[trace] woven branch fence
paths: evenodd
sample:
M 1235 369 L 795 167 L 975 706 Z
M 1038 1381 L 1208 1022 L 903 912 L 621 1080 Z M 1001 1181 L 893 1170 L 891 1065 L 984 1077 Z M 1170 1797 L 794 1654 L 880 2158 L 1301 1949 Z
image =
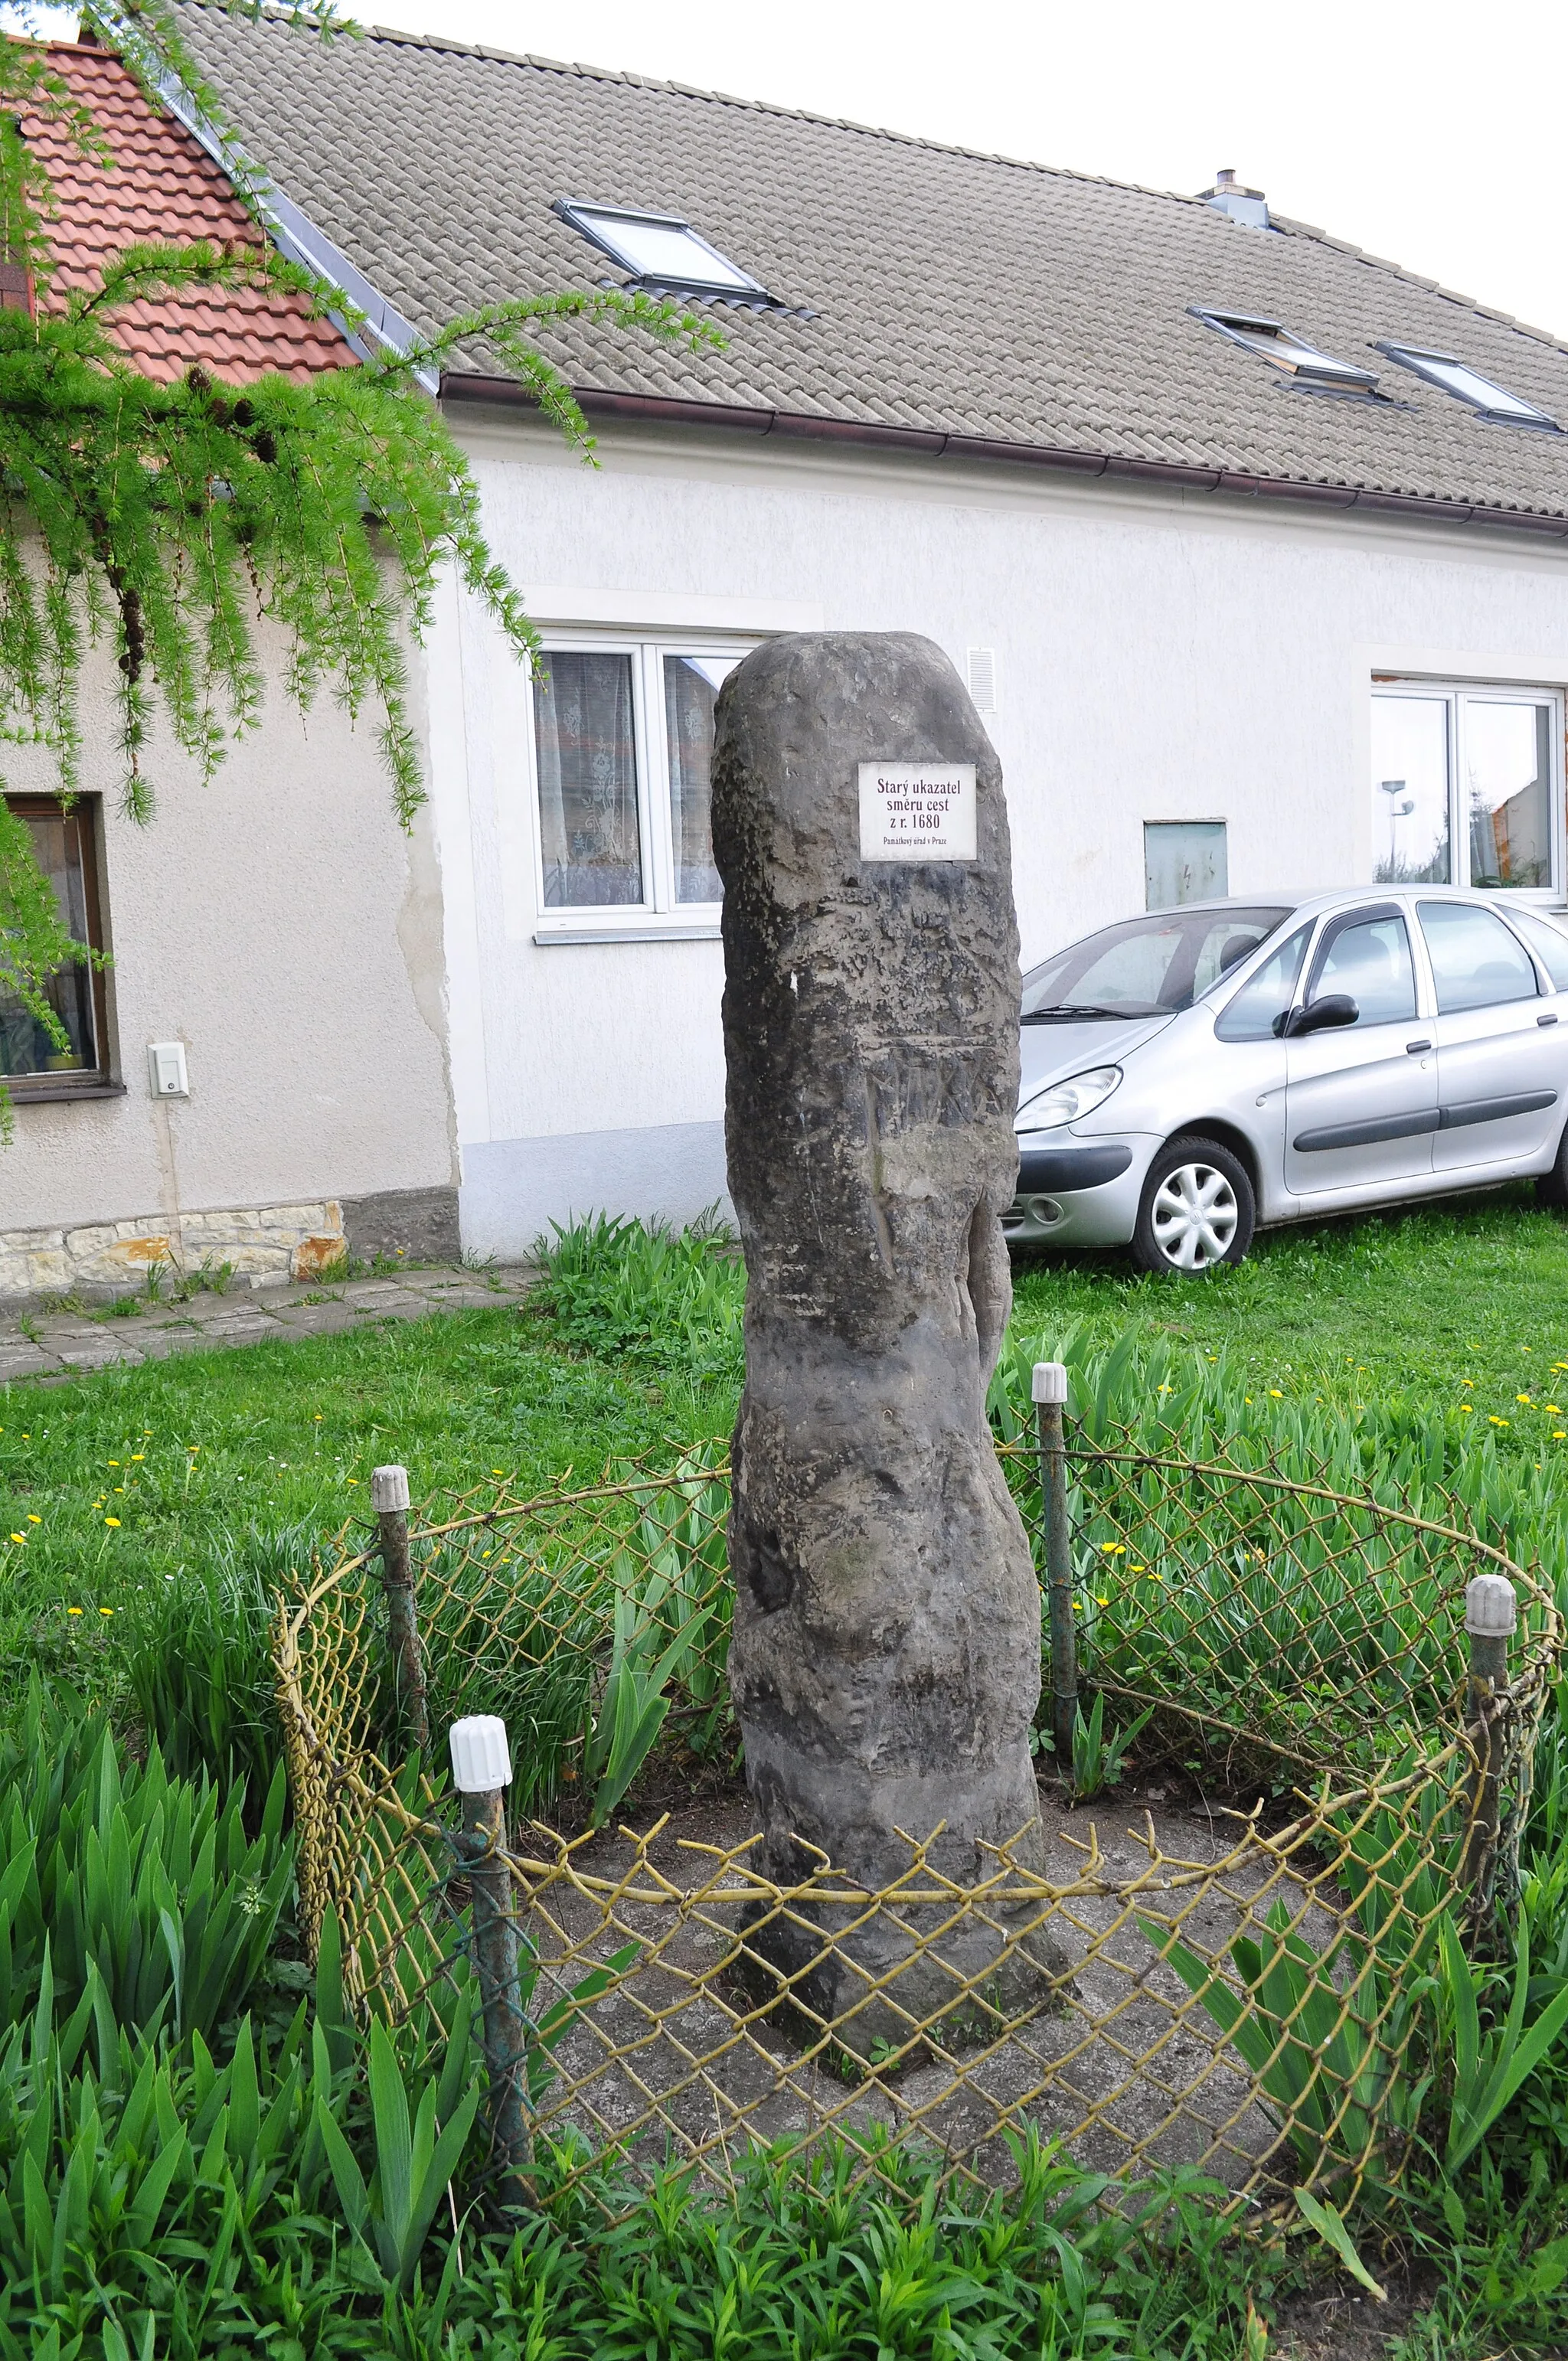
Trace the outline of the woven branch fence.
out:
M 613 2157 L 624 2189 L 674 2161 L 726 2183 L 748 2146 L 795 2153 L 833 2143 L 853 2175 L 887 2172 L 893 2149 L 987 2189 L 1009 2184 L 1031 2134 L 1115 2175 L 1190 2162 L 1266 2211 L 1297 2184 L 1354 2188 L 1373 2160 L 1397 2172 L 1436 2066 L 1429 1987 L 1445 1914 L 1476 1943 L 1509 1894 L 1536 1724 L 1564 1632 L 1545 1585 L 1464 1529 L 1265 1472 L 1069 1443 L 1067 1568 L 1082 1699 L 1124 1730 L 1142 1715 L 1136 1759 L 1188 1800 L 1135 1810 L 1112 1793 L 1069 1811 L 1045 1797 L 1040 1828 L 1000 1848 L 981 1887 L 959 1889 L 931 1865 L 932 1830 L 909 1830 L 907 1867 L 886 1891 L 857 1891 L 825 1859 L 789 1888 L 760 1874 L 746 1803 L 735 1793 L 697 1838 L 665 1816 L 637 1831 L 619 1825 L 615 1784 L 653 1729 L 663 1787 L 719 1784 L 738 1741 L 728 1707 L 727 1470 L 719 1458 L 519 1499 L 502 1480 L 411 1518 L 405 1592 L 389 1591 L 379 1549 L 348 1545 L 279 1599 L 275 1648 L 308 1942 L 336 1914 L 351 1993 L 364 2011 L 465 2041 L 483 2015 L 472 1928 L 484 1880 L 499 1878 L 520 1957 L 509 2054 L 490 2072 L 509 2080 L 535 2153 L 570 2179 Z M 444 1732 L 455 1717 L 502 1715 L 515 1762 L 510 1831 L 477 1858 L 445 1779 Z M 1467 1680 L 1465 1587 L 1481 1572 L 1511 1581 L 1519 1611 L 1503 1682 Z M 1046 1576 L 1039 1461 L 1015 1444 L 1001 1454 Z M 407 1605 L 417 1619 L 428 1697 L 408 1695 Z M 431 1747 L 409 1751 L 410 1710 L 428 1713 Z M 818 1972 L 828 1951 L 854 1964 L 850 1981 Z

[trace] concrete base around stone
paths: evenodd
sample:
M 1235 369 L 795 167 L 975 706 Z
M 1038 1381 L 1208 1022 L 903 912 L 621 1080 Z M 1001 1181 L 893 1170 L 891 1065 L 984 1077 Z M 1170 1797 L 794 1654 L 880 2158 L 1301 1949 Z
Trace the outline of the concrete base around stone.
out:
M 161 1270 L 172 1276 L 226 1269 L 230 1285 L 254 1288 L 317 1277 L 342 1263 L 348 1250 L 342 1207 L 336 1200 L 318 1200 L 261 1207 L 183 1213 L 176 1223 L 153 1213 L 65 1228 L 0 1231 L 0 1301 L 19 1303 L 71 1295 L 86 1301 L 112 1301 L 126 1293 L 146 1294 L 149 1272 Z
M 470 1253 L 510 1262 L 528 1257 L 554 1222 L 564 1226 L 595 1213 L 622 1214 L 681 1226 L 716 1207 L 723 1219 L 733 1218 L 727 1183 L 723 1125 L 718 1120 L 615 1131 L 568 1134 L 468 1144 L 463 1149 L 464 1179 L 460 1201 L 463 1247 Z

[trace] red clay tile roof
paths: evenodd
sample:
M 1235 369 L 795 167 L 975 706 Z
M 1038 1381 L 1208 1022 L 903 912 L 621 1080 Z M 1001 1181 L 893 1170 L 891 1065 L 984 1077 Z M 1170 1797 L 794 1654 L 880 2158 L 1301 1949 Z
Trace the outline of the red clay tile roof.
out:
M 49 44 L 50 60 L 101 127 L 114 160 L 113 170 L 83 158 L 61 129 L 36 117 L 27 121 L 27 137 L 49 175 L 59 210 L 48 224 L 56 269 L 44 303 L 58 307 L 69 291 L 98 286 L 107 258 L 132 243 L 160 240 L 263 243 L 262 234 L 218 168 L 181 123 L 153 109 L 123 63 L 107 51 L 67 44 Z M 111 332 L 137 367 L 156 380 L 170 382 L 197 362 L 227 382 L 247 382 L 272 371 L 300 380 L 354 358 L 345 340 L 327 320 L 312 320 L 302 301 L 291 293 L 242 290 L 199 293 L 129 306 L 115 315 Z

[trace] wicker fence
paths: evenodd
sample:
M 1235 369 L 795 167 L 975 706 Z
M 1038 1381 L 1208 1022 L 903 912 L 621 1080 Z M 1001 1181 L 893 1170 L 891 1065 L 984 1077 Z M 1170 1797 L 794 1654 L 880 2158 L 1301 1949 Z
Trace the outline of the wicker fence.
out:
M 1068 1451 L 1068 1510 L 1078 1674 L 1107 1731 L 1139 1723 L 1137 1808 L 1111 1792 L 1069 1810 L 1048 1781 L 1033 1840 L 1001 1849 L 978 1891 L 938 1875 L 916 1829 L 903 1877 L 876 1894 L 855 1890 L 825 1861 L 787 1889 L 759 1874 L 746 1799 L 724 1775 L 737 1743 L 727 1704 L 727 1473 L 718 1459 L 521 1500 L 503 1481 L 411 1519 L 407 1593 L 418 1627 L 428 1696 L 415 1696 L 379 1550 L 350 1546 L 280 1600 L 275 1646 L 309 1940 L 334 1912 L 355 1997 L 392 2023 L 466 2039 L 479 2013 L 470 1906 L 486 1878 L 502 1877 L 521 1959 L 510 2072 L 535 2149 L 570 2175 L 613 2150 L 626 2182 L 675 2159 L 725 2180 L 748 2144 L 802 2149 L 834 2141 L 855 2172 L 880 2172 L 894 2146 L 987 2187 L 1005 2184 L 1031 2132 L 1117 2174 L 1195 2162 L 1254 2204 L 1398 2164 L 1431 2076 L 1430 1978 L 1445 1915 L 1480 1941 L 1494 1894 L 1506 1907 L 1536 1722 L 1563 1631 L 1544 1585 L 1465 1531 L 1309 1484 L 1132 1450 Z M 510 1840 L 476 1861 L 445 1778 L 446 1727 L 476 1712 L 506 1719 L 515 1763 Z M 1508 1578 L 1520 1609 L 1504 1686 L 1466 1681 L 1465 1588 L 1478 1572 Z M 621 1826 L 629 1763 L 658 1789 L 709 1801 Z M 1037 1461 L 1013 1448 L 1003 1455 L 1045 1571 Z M 853 1964 L 849 1979 L 817 1972 L 828 1952 Z M 425 1718 L 433 1743 L 410 1751 L 410 1725 Z

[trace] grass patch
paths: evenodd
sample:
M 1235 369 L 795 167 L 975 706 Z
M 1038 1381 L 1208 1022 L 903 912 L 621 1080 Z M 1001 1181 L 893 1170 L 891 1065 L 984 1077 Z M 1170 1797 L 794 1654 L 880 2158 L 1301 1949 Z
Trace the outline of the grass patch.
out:
M 406 1463 L 416 1498 L 442 1486 L 466 1488 L 499 1468 L 525 1489 L 547 1488 L 568 1468 L 597 1477 L 612 1458 L 653 1452 L 674 1460 L 687 1444 L 723 1431 L 733 1413 L 729 1391 L 600 1365 L 562 1346 L 543 1321 L 510 1308 L 447 1313 L 368 1331 L 181 1356 L 165 1362 L 103 1370 L 49 1389 L 22 1383 L 0 1389 L 0 1659 L 39 1661 L 89 1695 L 100 1694 L 113 1662 L 115 1620 L 155 1586 L 213 1568 L 237 1536 L 291 1532 L 330 1535 L 350 1516 L 368 1517 L 368 1472 L 383 1461 Z
M 1236 1372 L 1294 1396 L 1319 1395 L 1336 1405 L 1417 1401 L 1503 1418 L 1515 1443 L 1551 1443 L 1544 1403 L 1568 1398 L 1556 1390 L 1568 1357 L 1568 1224 L 1535 1207 L 1529 1189 L 1515 1187 L 1441 1206 L 1281 1229 L 1260 1235 L 1248 1260 L 1190 1285 L 1133 1276 L 1120 1257 L 1026 1257 L 1014 1263 L 1015 1325 L 1026 1330 L 1081 1321 L 1086 1336 L 1104 1345 L 1128 1331 L 1227 1356 Z M 1516 1398 L 1530 1394 L 1535 1415 Z

